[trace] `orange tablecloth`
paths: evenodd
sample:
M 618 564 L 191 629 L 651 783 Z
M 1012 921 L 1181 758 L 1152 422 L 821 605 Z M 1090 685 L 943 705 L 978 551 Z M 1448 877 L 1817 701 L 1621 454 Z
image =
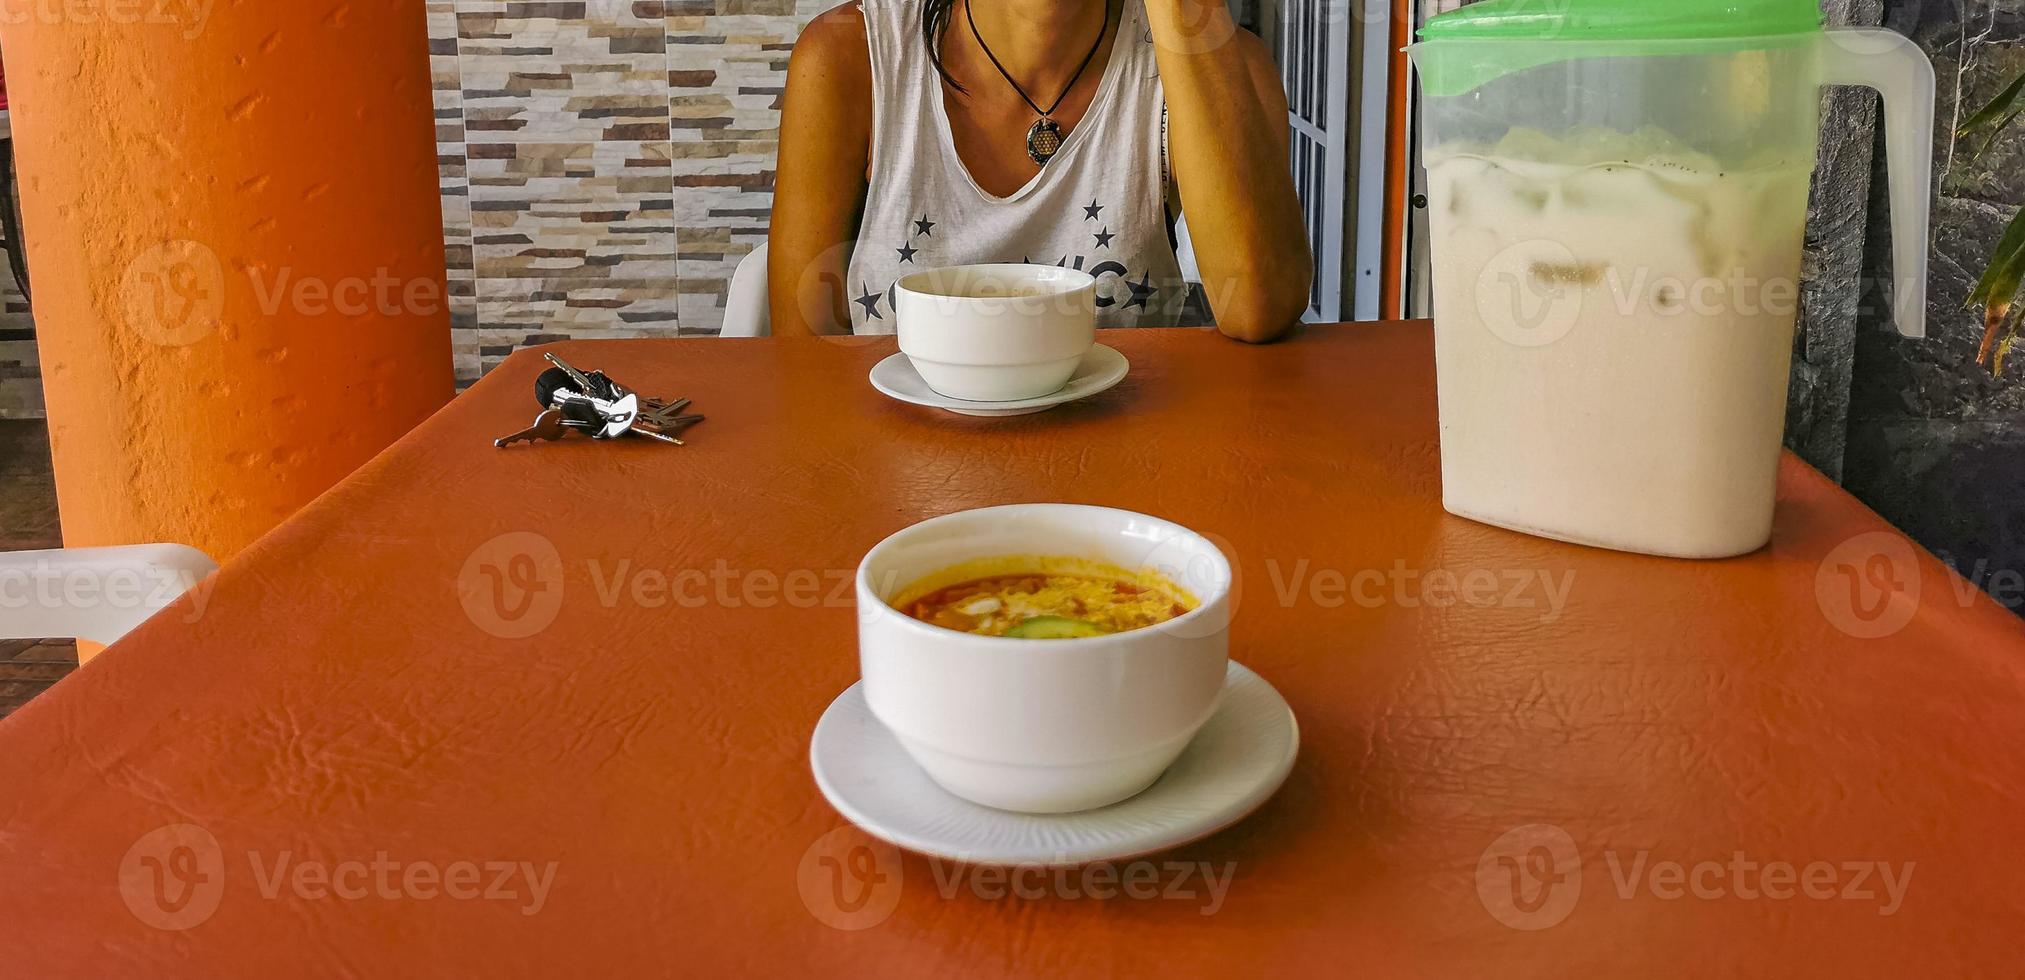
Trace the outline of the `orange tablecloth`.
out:
M 239 558 L 202 589 L 0 725 L 0 974 L 19 976 L 543 975 L 1234 976 L 1297 970 L 1377 976 L 1670 975 L 1966 976 L 2015 970 L 2025 924 L 2017 834 L 2025 776 L 2025 628 L 1810 468 L 1787 460 L 1775 542 L 1757 555 L 1711 563 L 1658 560 L 1552 543 L 1451 518 L 1440 509 L 1430 334 L 1417 323 L 1314 329 L 1288 343 L 1251 350 L 1195 330 L 1105 334 L 1134 361 L 1130 380 L 1097 400 L 1020 420 L 967 420 L 886 401 L 864 379 L 891 342 L 617 341 L 559 348 L 650 393 L 690 395 L 710 418 L 684 450 L 643 441 L 490 447 L 530 418 L 538 355 L 522 354 Z M 857 673 L 847 578 L 865 549 L 896 528 L 958 508 L 1050 499 L 1147 510 L 1222 537 L 1242 576 L 1232 653 L 1282 690 L 1302 722 L 1302 756 L 1281 793 L 1238 827 L 1148 863 L 1082 877 L 999 878 L 869 846 L 820 799 L 804 760 L 815 719 Z

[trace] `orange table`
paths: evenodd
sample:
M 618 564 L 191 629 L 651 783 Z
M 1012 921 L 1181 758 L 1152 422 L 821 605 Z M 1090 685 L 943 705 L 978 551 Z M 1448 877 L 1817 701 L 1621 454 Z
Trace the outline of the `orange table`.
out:
M 1571 975 L 1971 976 L 2015 971 L 2025 922 L 2018 834 L 2025 770 L 2025 628 L 1814 471 L 1788 460 L 1774 544 L 1754 556 L 1707 564 L 1644 558 L 1542 541 L 1446 516 L 1439 506 L 1431 341 L 1425 323 L 1315 329 L 1285 344 L 1251 350 L 1194 330 L 1106 334 L 1135 364 L 1126 384 L 1095 401 L 1020 420 L 964 420 L 886 401 L 864 379 L 891 342 L 652 341 L 567 344 L 561 351 L 654 393 L 689 394 L 710 418 L 687 447 L 579 441 L 495 451 L 489 440 L 528 421 L 538 356 L 524 353 L 227 566 L 211 584 L 0 725 L 0 974 L 12 976 L 556 975 L 1225 976 L 1307 971 L 1389 977 Z M 1242 576 L 1232 654 L 1278 685 L 1302 721 L 1303 754 L 1280 795 L 1238 827 L 1152 861 L 1066 876 L 959 869 L 871 845 L 821 801 L 804 760 L 815 719 L 857 675 L 847 577 L 864 550 L 896 528 L 958 508 L 1049 499 L 1145 509 L 1222 537 Z

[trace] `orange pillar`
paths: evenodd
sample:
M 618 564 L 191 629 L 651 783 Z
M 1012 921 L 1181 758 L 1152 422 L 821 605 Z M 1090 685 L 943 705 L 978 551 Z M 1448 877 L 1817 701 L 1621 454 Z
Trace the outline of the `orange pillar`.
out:
M 158 541 L 191 544 L 222 560 L 238 551 L 443 405 L 453 390 L 424 10 L 421 2 L 332 3 L 201 0 L 0 0 L 0 39 L 10 92 L 34 309 L 65 543 L 71 547 Z

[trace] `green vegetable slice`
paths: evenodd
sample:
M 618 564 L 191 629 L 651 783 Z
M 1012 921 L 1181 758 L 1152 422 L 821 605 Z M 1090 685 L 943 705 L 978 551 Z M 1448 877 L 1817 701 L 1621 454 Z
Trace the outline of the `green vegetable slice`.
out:
M 1060 616 L 1040 616 L 1027 619 L 1005 633 L 1007 637 L 1031 639 L 1058 639 L 1091 637 L 1109 635 L 1109 631 L 1093 623 Z

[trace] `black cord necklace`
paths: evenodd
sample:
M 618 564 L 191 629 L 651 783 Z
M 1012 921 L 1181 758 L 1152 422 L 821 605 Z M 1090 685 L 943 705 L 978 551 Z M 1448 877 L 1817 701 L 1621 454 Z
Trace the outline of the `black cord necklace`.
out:
M 1108 33 L 1109 10 L 1107 0 L 1104 19 L 1097 38 L 1061 93 L 1047 109 L 1042 109 L 1024 90 L 998 60 L 982 37 L 975 22 L 970 0 L 964 0 L 966 16 L 976 41 L 994 66 L 1025 103 L 1040 117 L 1028 131 L 1026 140 L 1028 156 L 1038 165 L 1044 165 L 1058 153 L 1063 143 L 1061 126 L 1050 118 L 1091 63 Z

